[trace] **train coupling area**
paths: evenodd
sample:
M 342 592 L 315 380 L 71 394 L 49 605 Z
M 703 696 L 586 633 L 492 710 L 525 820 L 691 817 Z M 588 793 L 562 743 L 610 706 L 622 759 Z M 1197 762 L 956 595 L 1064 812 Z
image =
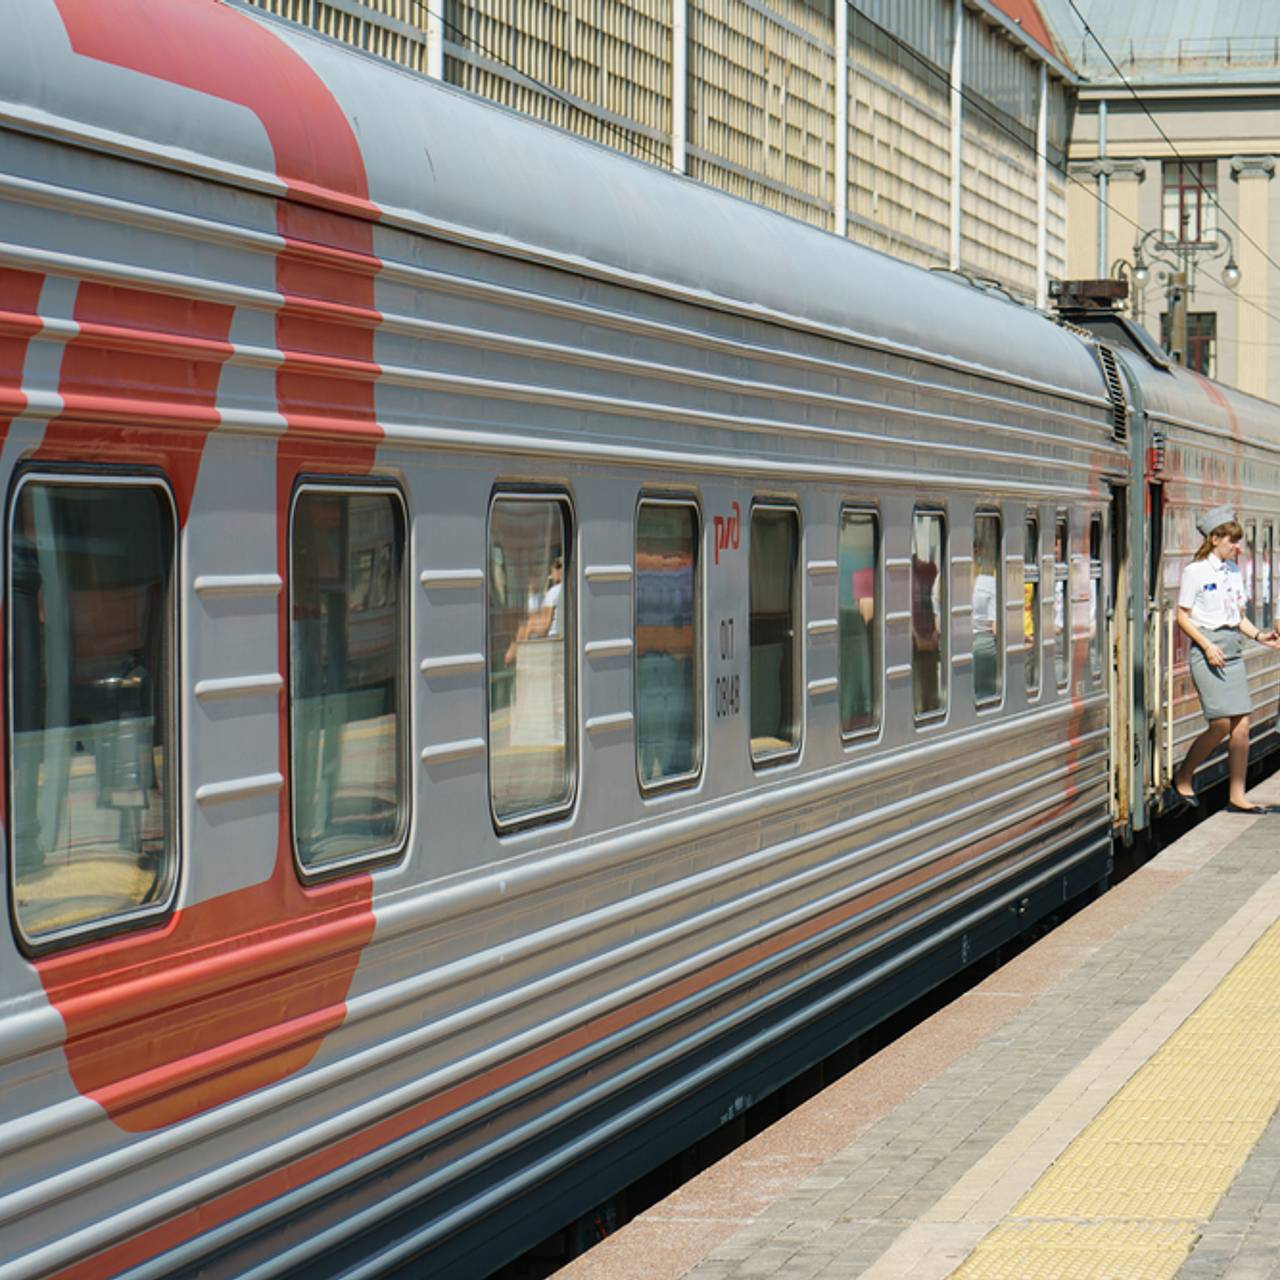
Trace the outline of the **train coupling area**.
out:
M 1120 884 L 951 1003 L 557 1273 L 556 1280 L 994 1280 L 1195 1280 L 1280 1278 L 1280 818 L 1222 813 L 1209 817 Z M 1280 802 L 1279 774 L 1250 793 L 1259 804 Z

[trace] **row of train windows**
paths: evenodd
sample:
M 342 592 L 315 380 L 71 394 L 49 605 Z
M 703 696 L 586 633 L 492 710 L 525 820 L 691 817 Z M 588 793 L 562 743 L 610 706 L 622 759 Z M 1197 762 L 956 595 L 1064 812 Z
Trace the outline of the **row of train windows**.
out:
M 37 943 L 162 910 L 175 886 L 176 515 L 167 488 L 148 478 L 106 482 L 100 476 L 30 475 L 17 488 L 10 533 L 11 817 L 16 915 L 24 937 Z M 407 519 L 398 489 L 327 481 L 299 487 L 289 519 L 289 690 L 292 836 L 302 874 L 324 874 L 398 853 L 408 829 L 406 674 L 408 613 L 404 584 Z M 486 619 L 489 793 L 494 824 L 502 832 L 568 811 L 576 779 L 572 512 L 563 494 L 498 492 L 489 511 Z M 634 551 L 634 722 L 638 781 L 645 793 L 696 783 L 702 769 L 702 516 L 691 499 L 653 496 L 637 505 Z M 737 715 L 746 703 L 752 761 L 759 767 L 796 757 L 803 719 L 799 512 L 789 505 L 759 503 L 750 514 L 747 690 L 732 679 L 717 681 L 718 712 Z M 883 609 L 880 516 L 869 508 L 844 507 L 838 530 L 838 695 L 843 736 L 874 735 L 881 722 Z M 948 702 L 947 522 L 943 511 L 919 510 L 913 516 L 910 573 L 913 702 L 919 720 L 944 717 Z M 1005 664 L 1002 533 L 999 515 L 980 511 L 975 519 L 970 604 L 975 702 L 982 707 L 1000 703 Z M 1037 517 L 1027 516 L 1021 648 L 1027 690 L 1040 690 L 1040 544 Z M 1061 515 L 1053 543 L 1054 630 L 1079 632 L 1080 600 L 1069 600 L 1068 517 Z M 1090 525 L 1089 600 L 1091 674 L 1100 675 L 1101 522 Z M 1071 645 L 1054 646 L 1057 685 L 1069 682 Z M 716 637 L 721 660 L 735 657 L 732 623 Z

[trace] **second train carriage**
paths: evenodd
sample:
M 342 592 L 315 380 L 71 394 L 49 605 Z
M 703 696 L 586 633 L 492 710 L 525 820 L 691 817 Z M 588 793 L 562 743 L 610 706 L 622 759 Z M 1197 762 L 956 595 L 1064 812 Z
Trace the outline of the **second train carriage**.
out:
M 0 466 L 5 504 L 6 931 L 0 942 L 0 1276 L 371 1274 L 431 1265 L 438 1274 L 480 1275 L 1108 873 L 1113 829 L 1139 825 L 1163 775 L 1142 698 L 1164 687 L 1144 664 L 1144 497 L 1151 416 L 1188 477 L 1206 455 L 1203 386 L 1131 369 L 1139 412 L 1101 349 L 1032 313 L 545 129 L 218 0 L 33 0 L 11 15 L 0 57 Z M 1184 500 L 1235 498 L 1267 454 L 1241 433 Z M 1280 441 L 1273 410 L 1259 406 L 1248 431 Z

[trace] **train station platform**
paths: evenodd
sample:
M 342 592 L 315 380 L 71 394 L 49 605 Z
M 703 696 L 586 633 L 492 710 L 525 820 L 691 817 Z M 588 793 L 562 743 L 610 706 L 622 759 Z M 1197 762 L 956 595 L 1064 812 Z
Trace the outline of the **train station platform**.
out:
M 981 1280 L 1260 1279 L 1280 1276 L 1280 839 L 1280 815 L 1253 817 L 1217 812 L 1121 883 L 950 1004 L 558 1272 L 555 1280 L 845 1280 Z M 1280 803 L 1279 774 L 1250 793 L 1259 802 Z

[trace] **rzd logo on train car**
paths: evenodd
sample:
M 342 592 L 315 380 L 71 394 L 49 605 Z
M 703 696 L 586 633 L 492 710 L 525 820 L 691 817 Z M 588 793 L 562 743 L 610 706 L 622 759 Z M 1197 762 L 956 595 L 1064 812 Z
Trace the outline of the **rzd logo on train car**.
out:
M 740 546 L 740 509 L 738 501 L 731 503 L 733 514 L 727 517 L 719 515 L 713 516 L 713 539 L 714 563 L 719 564 L 720 551 L 730 549 L 737 550 Z

